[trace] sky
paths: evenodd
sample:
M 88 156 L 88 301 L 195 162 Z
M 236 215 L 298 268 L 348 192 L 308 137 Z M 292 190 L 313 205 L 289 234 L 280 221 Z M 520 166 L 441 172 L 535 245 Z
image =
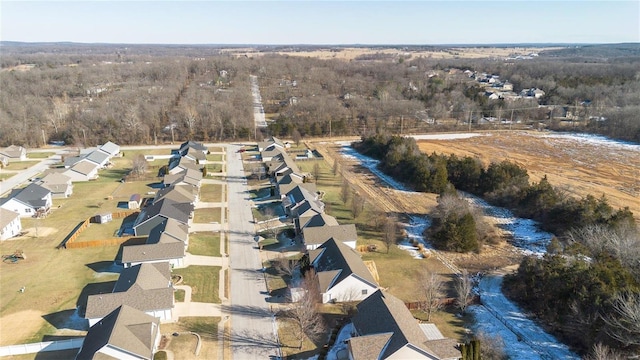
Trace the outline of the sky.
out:
M 600 1 L 578 0 L 554 1 L 511 0 L 493 1 L 476 0 L 424 1 L 10 1 L 0 0 L 0 40 L 4 41 L 151 44 L 331 44 L 339 45 L 356 44 L 401 44 L 414 45 L 462 44 L 565 43 L 605 43 L 640 42 L 640 1 Z

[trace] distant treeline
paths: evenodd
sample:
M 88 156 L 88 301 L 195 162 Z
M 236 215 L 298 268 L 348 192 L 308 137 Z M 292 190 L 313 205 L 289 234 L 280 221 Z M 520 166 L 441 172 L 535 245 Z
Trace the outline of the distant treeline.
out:
M 545 177 L 538 182 L 530 183 L 527 170 L 509 161 L 491 164 L 485 168 L 476 158 L 439 155 L 434 153 L 430 155 L 422 153 L 414 138 L 383 135 L 378 135 L 364 138 L 359 142 L 353 144 L 354 148 L 363 154 L 380 160 L 380 169 L 386 173 L 420 191 L 436 193 L 450 192 L 456 189 L 468 192 L 484 199 L 493 204 L 511 209 L 518 216 L 534 219 L 539 222 L 542 229 L 557 234 L 563 234 L 571 229 L 594 225 L 619 226 L 625 224 L 630 225 L 634 224 L 633 213 L 627 208 L 615 210 L 607 202 L 606 197 L 596 198 L 590 195 L 579 199 L 568 196 L 551 185 Z

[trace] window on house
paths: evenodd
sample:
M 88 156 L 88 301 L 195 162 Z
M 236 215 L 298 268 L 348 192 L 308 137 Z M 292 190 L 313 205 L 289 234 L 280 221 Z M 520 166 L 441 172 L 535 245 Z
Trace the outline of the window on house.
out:
M 362 291 L 362 295 L 367 295 L 368 291 L 367 289 L 363 289 Z
M 26 213 L 31 213 L 31 210 L 33 209 L 27 208 L 25 210 Z

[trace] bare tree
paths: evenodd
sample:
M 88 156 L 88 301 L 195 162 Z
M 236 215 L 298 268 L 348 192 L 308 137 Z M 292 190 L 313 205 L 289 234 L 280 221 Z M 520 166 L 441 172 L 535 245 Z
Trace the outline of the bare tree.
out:
M 351 193 L 351 187 L 347 179 L 343 177 L 343 179 L 341 187 L 340 197 L 344 205 L 348 203 Z
M 283 314 L 294 323 L 294 334 L 299 342 L 299 347 L 301 349 L 305 336 L 314 342 L 320 340 L 326 329 L 324 320 L 318 311 L 317 306 L 321 299 L 318 285 L 317 276 L 312 269 L 304 275 L 301 286 L 304 292 L 299 302 L 293 303 L 293 307 Z
M 354 191 L 351 197 L 352 198 L 351 203 L 351 209 L 354 219 L 358 217 L 364 210 L 365 201 L 363 197 L 358 193 Z
M 339 166 L 340 164 L 338 160 L 336 160 L 338 159 L 334 160 L 332 170 L 333 175 L 336 176 L 339 171 Z
M 481 349 L 481 358 L 484 360 L 507 360 L 508 357 L 504 350 L 505 344 L 503 339 L 497 334 L 493 335 L 488 334 L 483 332 L 479 332 L 475 337 L 480 341 Z
M 273 208 L 267 206 L 263 211 L 263 217 L 262 221 L 258 221 L 258 227 L 260 232 L 268 233 L 272 237 L 277 240 L 278 233 L 279 233 L 281 223 L 278 218 Z
M 300 133 L 297 129 L 294 129 L 292 132 L 292 138 L 296 145 L 297 146 L 299 146 L 300 142 L 302 138 L 301 134 Z
M 146 171 L 148 167 L 148 163 L 146 159 L 143 154 L 139 154 L 134 157 L 134 158 L 132 162 L 132 167 L 131 174 L 136 177 L 143 175 Z
M 462 314 L 464 314 L 473 297 L 472 291 L 473 289 L 473 285 L 472 280 L 468 273 L 467 269 L 463 269 L 462 272 L 456 280 L 455 283 L 456 300 Z
M 612 301 L 612 307 L 613 313 L 603 316 L 604 321 L 608 326 L 607 333 L 614 339 L 627 346 L 633 345 L 640 346 L 640 293 L 625 292 L 616 295 Z
M 383 242 L 385 243 L 386 249 L 386 253 L 388 254 L 391 247 L 396 242 L 397 236 L 397 218 L 394 216 L 390 216 L 385 220 L 384 231 Z
M 272 260 L 272 264 L 277 273 L 282 276 L 286 276 L 292 278 L 297 268 L 298 262 L 290 259 L 280 254 L 276 259 Z
M 622 360 L 625 358 L 619 353 L 618 353 L 607 346 L 601 343 L 596 343 L 598 344 L 594 344 L 590 353 L 586 358 L 586 360 Z
M 427 314 L 427 321 L 430 321 L 431 315 L 442 307 L 442 303 L 441 299 L 443 296 L 443 283 L 438 274 L 427 271 L 420 274 L 419 279 L 424 301 L 423 305 L 423 309 Z

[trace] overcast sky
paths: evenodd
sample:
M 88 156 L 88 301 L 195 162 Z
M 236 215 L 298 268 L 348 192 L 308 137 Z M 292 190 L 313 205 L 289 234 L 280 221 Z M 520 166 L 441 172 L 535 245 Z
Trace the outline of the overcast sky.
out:
M 43 2 L 0 0 L 1 40 L 35 42 L 136 43 L 187 44 L 486 44 L 509 43 L 599 43 L 640 42 L 640 1 L 535 1 L 527 0 L 483 1 L 273 1 L 50 1 Z

